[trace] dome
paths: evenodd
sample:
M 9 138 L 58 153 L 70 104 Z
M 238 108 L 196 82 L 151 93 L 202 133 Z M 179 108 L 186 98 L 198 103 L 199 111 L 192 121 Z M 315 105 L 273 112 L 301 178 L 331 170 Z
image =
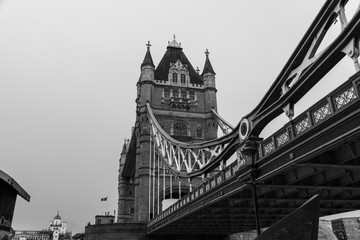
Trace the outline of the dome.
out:
M 59 212 L 57 212 L 57 214 L 54 218 L 54 220 L 61 220 L 61 218 L 59 214 Z

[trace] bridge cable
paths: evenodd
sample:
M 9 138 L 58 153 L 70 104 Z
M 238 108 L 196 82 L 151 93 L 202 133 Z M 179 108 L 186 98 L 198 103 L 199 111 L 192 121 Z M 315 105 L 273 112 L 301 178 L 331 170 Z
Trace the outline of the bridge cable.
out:
M 151 183 L 152 177 L 151 175 L 152 171 L 151 167 L 152 163 L 151 165 L 152 158 L 151 160 L 152 152 L 152 144 L 151 129 L 150 131 L 150 139 L 149 156 L 149 187 L 148 192 L 149 196 L 148 201 L 149 201 L 148 206 L 149 210 L 148 208 L 148 218 L 150 221 L 151 215 L 150 217 L 151 213 Z
M 156 165 L 155 155 L 156 157 L 155 152 L 155 142 L 153 145 L 153 200 L 152 198 L 153 204 L 153 218 L 155 215 L 155 179 L 156 181 L 155 177 Z

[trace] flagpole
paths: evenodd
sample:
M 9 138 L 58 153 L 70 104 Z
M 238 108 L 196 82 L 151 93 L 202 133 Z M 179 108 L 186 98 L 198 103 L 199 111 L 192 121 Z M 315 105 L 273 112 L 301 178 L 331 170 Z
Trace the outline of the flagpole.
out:
M 107 196 L 106 203 L 106 212 L 108 212 L 108 200 L 107 202 L 108 198 Z M 106 214 L 105 213 L 105 215 L 106 215 Z
M 105 216 L 108 211 L 108 203 L 107 199 L 108 201 L 108 196 L 104 198 L 101 198 L 101 201 L 106 201 L 106 212 L 105 210 L 104 214 Z

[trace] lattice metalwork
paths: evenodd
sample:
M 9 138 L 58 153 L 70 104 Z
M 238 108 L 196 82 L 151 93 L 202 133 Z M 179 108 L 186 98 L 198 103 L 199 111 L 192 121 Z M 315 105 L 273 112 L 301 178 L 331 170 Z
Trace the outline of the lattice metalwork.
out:
M 228 169 L 225 173 L 225 179 L 229 179 L 232 175 L 231 173 L 231 169 Z
M 297 134 L 299 134 L 305 131 L 306 129 L 311 127 L 310 121 L 308 117 L 306 117 L 306 118 L 302 120 L 295 125 L 296 133 Z
M 217 184 L 218 184 L 222 182 L 222 175 L 221 175 L 217 177 Z
M 276 136 L 277 146 L 280 146 L 284 144 L 289 141 L 289 135 L 287 131 L 283 133 L 277 137 Z
M 211 188 L 214 188 L 216 186 L 216 182 L 214 178 L 211 182 Z
M 270 142 L 264 145 L 264 152 L 266 156 L 268 154 L 275 150 L 275 145 L 273 141 Z
M 314 119 L 315 123 L 316 123 L 332 113 L 331 110 L 330 106 L 328 103 L 326 104 L 313 112 Z
M 233 169 L 233 174 L 234 174 L 239 170 L 240 166 L 238 164 L 234 166 Z
M 351 87 L 340 94 L 336 97 L 335 96 L 335 101 L 337 109 L 339 109 L 344 106 L 348 104 L 352 100 L 357 98 L 354 88 L 355 87 Z
M 229 134 L 215 140 L 202 143 L 189 144 L 180 142 L 174 139 L 170 136 L 161 128 L 154 115 L 150 106 L 147 105 L 150 126 L 155 147 L 160 156 L 165 163 L 175 174 L 186 173 L 192 173 L 195 171 L 199 170 L 215 159 L 226 147 L 233 136 Z

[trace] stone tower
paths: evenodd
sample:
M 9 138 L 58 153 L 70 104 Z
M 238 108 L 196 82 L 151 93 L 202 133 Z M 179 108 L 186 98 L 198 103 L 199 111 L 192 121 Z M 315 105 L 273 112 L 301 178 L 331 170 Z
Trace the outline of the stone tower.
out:
M 211 110 L 217 111 L 215 73 L 210 62 L 208 49 L 205 53 L 206 57 L 202 74 L 199 69 L 195 70 L 185 55 L 180 43 L 176 41 L 175 36 L 173 40 L 169 41 L 166 51 L 157 67 L 154 65 L 150 51 L 150 43 L 147 44 L 147 50 L 141 66 L 140 78 L 137 83 L 136 112 L 136 121 L 129 144 L 125 142 L 120 158 L 119 181 L 118 223 L 126 223 L 147 222 L 151 217 L 152 213 L 149 214 L 149 175 L 150 131 L 146 105 L 149 103 L 157 120 L 165 132 L 175 139 L 182 142 L 203 142 L 217 137 L 218 126 L 216 120 L 212 117 Z M 179 192 L 175 194 L 179 197 L 188 191 L 188 183 L 184 180 Z

